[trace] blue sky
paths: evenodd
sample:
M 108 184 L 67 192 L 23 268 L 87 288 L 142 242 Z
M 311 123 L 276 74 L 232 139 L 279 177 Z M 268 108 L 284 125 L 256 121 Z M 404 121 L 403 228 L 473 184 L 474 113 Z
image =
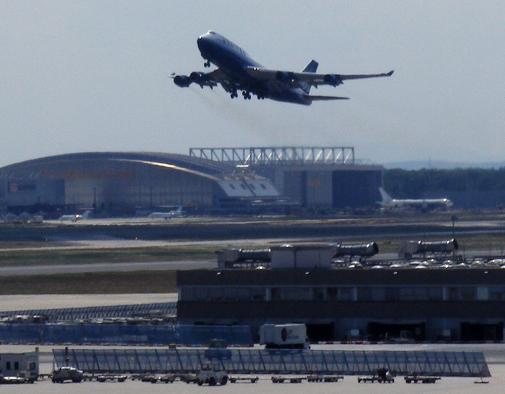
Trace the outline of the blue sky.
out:
M 0 166 L 36 157 L 77 151 L 158 151 L 186 153 L 190 146 L 295 145 L 355 145 L 358 158 L 381 162 L 414 160 L 485 161 L 504 160 L 505 130 L 505 4 L 502 0 L 472 1 L 211 1 L 32 0 L 0 0 L 0 46 L 3 52 L 0 67 L 0 132 L 3 140 Z M 218 31 L 245 49 L 252 57 L 269 68 L 301 70 L 312 58 L 318 60 L 320 72 L 345 73 L 385 72 L 395 68 L 395 75 L 389 79 L 350 81 L 336 88 L 320 87 L 316 93 L 350 96 L 350 101 L 320 102 L 308 107 L 265 100 L 257 101 L 231 100 L 222 89 L 177 88 L 168 76 L 171 72 L 186 73 L 205 69 L 196 45 L 196 37 L 210 29 Z

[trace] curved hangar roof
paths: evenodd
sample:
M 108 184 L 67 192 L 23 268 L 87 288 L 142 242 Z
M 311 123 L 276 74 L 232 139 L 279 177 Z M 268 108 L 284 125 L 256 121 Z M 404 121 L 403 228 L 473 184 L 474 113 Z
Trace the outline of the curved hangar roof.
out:
M 0 168 L 0 174 L 9 176 L 10 174 L 14 174 L 18 171 L 28 170 L 33 173 L 38 167 L 62 163 L 93 161 L 125 161 L 141 163 L 146 165 L 159 166 L 187 172 L 192 172 L 196 175 L 200 175 L 217 179 L 222 177 L 224 173 L 230 171 L 230 167 L 208 160 L 190 157 L 186 155 L 179 154 L 140 152 L 89 152 L 85 153 L 75 153 L 51 156 L 25 161 L 13 164 Z
M 13 164 L 0 168 L 0 177 L 22 177 L 35 178 L 43 174 L 47 175 L 46 167 L 54 168 L 60 164 L 70 166 L 74 164 L 83 164 L 87 162 L 93 162 L 102 161 L 136 163 L 158 168 L 163 168 L 205 178 L 217 182 L 224 192 L 231 197 L 254 197 L 279 196 L 278 192 L 269 179 L 250 173 L 234 174 L 234 167 L 229 164 L 193 157 L 187 155 L 155 152 L 87 152 L 83 153 L 74 153 L 44 157 L 25 161 Z

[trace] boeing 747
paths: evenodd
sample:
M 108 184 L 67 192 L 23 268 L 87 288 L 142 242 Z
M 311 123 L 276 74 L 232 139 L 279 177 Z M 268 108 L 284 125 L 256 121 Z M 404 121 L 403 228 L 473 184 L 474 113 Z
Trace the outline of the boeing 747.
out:
M 240 90 L 244 99 L 250 100 L 253 94 L 259 99 L 269 98 L 277 101 L 308 105 L 315 101 L 338 100 L 348 99 L 349 97 L 310 95 L 310 88 L 326 85 L 335 87 L 342 84 L 346 80 L 382 77 L 390 77 L 394 72 L 374 74 L 354 74 L 350 75 L 338 74 L 324 74 L 316 73 L 319 64 L 313 59 L 301 72 L 287 71 L 268 69 L 255 61 L 240 47 L 221 35 L 211 31 L 197 38 L 197 44 L 202 56 L 205 60 L 204 67 L 210 67 L 212 63 L 218 68 L 210 72 L 192 72 L 188 75 L 181 75 L 171 74 L 175 84 L 180 87 L 187 87 L 194 83 L 202 87 L 210 87 L 211 89 L 219 84 L 229 93 L 231 98 L 236 98 Z

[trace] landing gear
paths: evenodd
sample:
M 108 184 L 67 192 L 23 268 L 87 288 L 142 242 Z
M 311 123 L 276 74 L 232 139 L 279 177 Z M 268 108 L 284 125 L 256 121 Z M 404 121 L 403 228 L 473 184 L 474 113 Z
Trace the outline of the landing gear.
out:
M 236 91 L 232 91 L 230 94 L 230 96 L 232 99 L 238 97 L 238 95 Z
M 251 98 L 251 96 L 249 92 L 247 91 L 242 91 L 243 98 L 246 100 L 250 100 Z
M 206 60 L 204 63 L 204 67 L 207 68 L 211 66 L 211 65 L 210 61 Z

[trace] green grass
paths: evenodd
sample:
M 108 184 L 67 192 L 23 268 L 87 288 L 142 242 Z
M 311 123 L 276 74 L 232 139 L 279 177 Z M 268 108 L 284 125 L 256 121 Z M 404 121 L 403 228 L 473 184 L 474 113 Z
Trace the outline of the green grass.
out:
M 142 293 L 163 293 L 176 292 L 175 271 L 170 270 L 164 271 L 152 271 L 92 273 L 47 275 L 0 277 L 0 295 L 33 294 L 107 294 Z
M 67 274 L 0 277 L 0 294 L 103 294 L 138 293 L 164 293 L 176 291 L 175 271 L 171 270 L 153 271 L 118 272 Z M 114 262 L 140 262 L 215 259 L 215 251 L 230 246 L 224 242 L 224 244 L 160 246 L 134 248 L 56 249 L 26 250 L 0 250 L 0 266 L 48 265 L 111 263 L 110 270 L 114 271 Z M 467 251 L 482 251 L 482 254 L 493 253 L 505 253 L 505 236 L 500 234 L 487 234 L 466 236 L 455 234 L 461 246 L 458 254 L 463 254 Z M 377 237 L 376 240 L 382 253 L 393 253 L 398 251 L 402 243 L 415 238 L 407 236 L 403 238 Z M 239 247 L 246 248 L 258 248 L 264 245 L 252 244 L 245 240 Z M 451 237 L 433 236 L 426 236 L 426 240 L 446 239 Z
M 106 249 L 102 248 L 92 249 L 52 249 L 30 250 L 4 250 L 0 251 L 0 266 L 29 265 L 46 265 L 95 263 L 136 262 L 165 261 L 192 260 L 214 259 L 216 247 L 191 247 L 156 247 L 134 248 L 114 248 Z

